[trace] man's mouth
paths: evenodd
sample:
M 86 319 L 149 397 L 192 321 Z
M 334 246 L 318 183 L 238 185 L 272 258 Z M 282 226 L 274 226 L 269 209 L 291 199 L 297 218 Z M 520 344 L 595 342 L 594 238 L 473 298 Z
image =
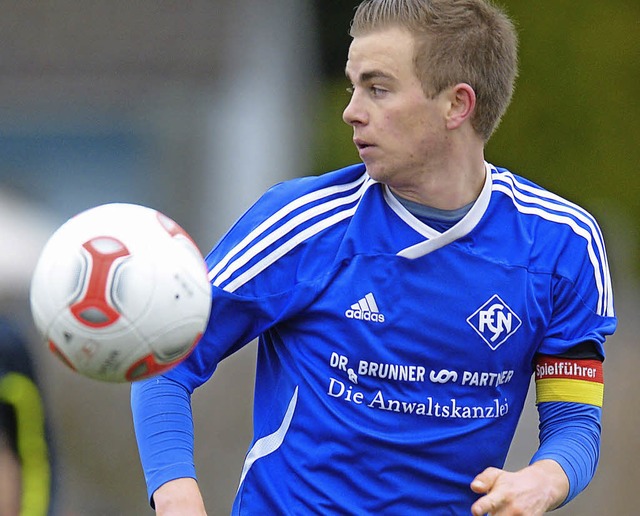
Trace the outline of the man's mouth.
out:
M 359 151 L 363 150 L 372 146 L 374 145 L 364 140 L 357 138 L 353 140 L 356 147 Z

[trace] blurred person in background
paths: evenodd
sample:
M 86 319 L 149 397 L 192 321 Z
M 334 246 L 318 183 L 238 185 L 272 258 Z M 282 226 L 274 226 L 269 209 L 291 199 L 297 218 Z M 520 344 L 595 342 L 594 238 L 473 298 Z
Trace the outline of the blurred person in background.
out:
M 34 368 L 25 340 L 15 324 L 5 318 L 0 317 L 0 516 L 43 516 L 51 513 L 51 481 L 50 444 L 48 439 L 43 400 L 36 380 Z
M 587 486 L 595 471 L 599 456 L 605 338 L 617 328 L 603 237 L 593 217 L 578 206 L 483 158 L 485 146 L 510 102 L 517 71 L 517 36 L 511 21 L 501 10 L 484 0 L 364 0 L 354 15 L 346 73 L 352 95 L 342 117 L 352 128 L 362 163 L 317 177 L 294 180 L 273 186 L 230 230 L 207 257 L 214 300 L 208 329 L 192 355 L 172 372 L 131 386 L 133 417 L 150 501 L 160 515 L 206 513 L 194 466 L 191 392 L 210 378 L 220 361 L 257 337 L 259 341 L 254 407 L 254 436 L 241 475 L 232 514 L 409 514 L 538 515 L 569 502 Z M 534 374 L 540 423 L 540 444 L 530 464 L 515 472 L 502 469 Z

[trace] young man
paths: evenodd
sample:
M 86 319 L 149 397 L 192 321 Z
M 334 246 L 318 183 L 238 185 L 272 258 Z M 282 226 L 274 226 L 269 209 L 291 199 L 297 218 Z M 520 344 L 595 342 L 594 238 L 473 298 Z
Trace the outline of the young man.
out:
M 483 148 L 509 103 L 516 74 L 516 34 L 507 16 L 483 0 L 365 0 L 356 11 L 346 70 L 353 94 L 344 114 L 363 163 L 318 177 L 295 180 L 273 187 L 245 214 L 208 256 L 214 303 L 207 332 L 189 359 L 164 377 L 133 385 L 132 409 L 149 492 L 158 514 L 204 514 L 204 506 L 195 480 L 190 393 L 212 375 L 218 362 L 258 336 L 259 344 L 254 411 L 254 440 L 245 460 L 233 514 L 541 514 L 574 498 L 591 479 L 598 459 L 605 336 L 615 331 L 611 286 L 602 235 L 594 219 L 581 208 L 508 171 L 485 162 Z M 502 470 L 532 375 L 536 374 L 541 443 L 530 465 L 514 473 Z

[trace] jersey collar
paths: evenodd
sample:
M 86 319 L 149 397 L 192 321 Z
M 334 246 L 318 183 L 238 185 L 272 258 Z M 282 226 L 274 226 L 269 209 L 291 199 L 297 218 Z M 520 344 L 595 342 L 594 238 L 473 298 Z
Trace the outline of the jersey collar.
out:
M 491 165 L 485 161 L 485 182 L 478 198 L 470 210 L 461 220 L 448 230 L 442 233 L 424 224 L 406 210 L 402 205 L 391 193 L 385 185 L 384 190 L 384 197 L 387 204 L 400 218 L 417 232 L 425 237 L 424 241 L 399 251 L 396 255 L 411 259 L 415 259 L 430 253 L 470 233 L 477 225 L 485 213 L 490 201 L 492 188 L 491 171 Z

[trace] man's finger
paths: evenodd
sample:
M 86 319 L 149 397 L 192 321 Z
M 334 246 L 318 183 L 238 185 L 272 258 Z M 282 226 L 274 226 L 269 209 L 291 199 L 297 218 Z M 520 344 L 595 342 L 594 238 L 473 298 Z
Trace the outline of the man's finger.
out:
M 481 498 L 474 503 L 471 508 L 471 512 L 473 516 L 483 516 L 487 514 L 490 514 L 496 510 L 497 508 L 493 501 L 487 496 Z
M 485 493 L 489 492 L 495 483 L 497 479 L 503 472 L 503 470 L 493 467 L 489 467 L 475 477 L 471 483 L 471 488 L 474 492 L 479 493 Z

